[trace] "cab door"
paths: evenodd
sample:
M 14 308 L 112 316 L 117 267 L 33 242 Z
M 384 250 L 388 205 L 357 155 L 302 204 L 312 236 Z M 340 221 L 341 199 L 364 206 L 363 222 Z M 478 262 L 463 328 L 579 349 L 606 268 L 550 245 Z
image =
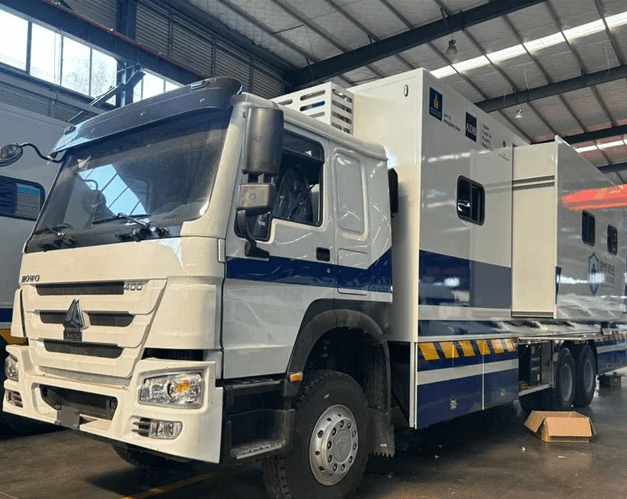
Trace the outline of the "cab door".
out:
M 229 378 L 285 372 L 300 327 L 306 312 L 313 302 L 319 300 L 332 300 L 336 284 L 336 268 L 337 260 L 334 244 L 334 226 L 332 214 L 332 178 L 327 159 L 328 141 L 304 130 L 286 130 L 284 137 L 284 149 L 280 170 L 276 180 L 277 194 L 271 216 L 262 215 L 250 221 L 249 225 L 260 249 L 268 252 L 268 258 L 256 258 L 245 255 L 245 240 L 234 232 L 235 214 L 231 216 L 226 243 L 226 269 L 223 290 L 223 319 L 222 342 L 224 357 L 224 377 Z M 241 182 L 246 182 L 245 176 L 241 175 Z

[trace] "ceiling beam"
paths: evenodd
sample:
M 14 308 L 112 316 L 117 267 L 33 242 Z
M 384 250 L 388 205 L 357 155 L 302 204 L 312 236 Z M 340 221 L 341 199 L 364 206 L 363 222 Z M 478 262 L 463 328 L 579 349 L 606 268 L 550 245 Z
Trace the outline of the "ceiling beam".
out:
M 522 104 L 536 100 L 584 88 L 609 82 L 624 78 L 627 78 L 627 65 L 621 65 L 613 68 L 592 73 L 553 83 L 527 90 L 517 92 L 501 97 L 494 98 L 479 102 L 474 104 L 486 112 L 490 112 Z
M 460 13 L 448 16 L 442 19 L 404 32 L 313 64 L 307 67 L 289 71 L 284 74 L 284 79 L 296 88 L 326 80 L 352 70 L 429 42 L 433 41 L 446 35 L 496 18 L 545 1 L 546 0 L 519 0 L 515 2 L 508 0 L 496 0 Z
M 606 138 L 621 136 L 627 134 L 627 125 L 618 125 L 593 131 L 561 137 L 563 140 L 572 145 Z M 542 143 L 553 142 L 554 139 L 538 141 L 537 143 Z
M 202 79 L 203 75 L 185 66 L 155 52 L 129 38 L 96 23 L 50 0 L 0 0 L 0 3 L 20 13 L 43 23 L 54 26 L 66 33 L 122 58 L 129 60 L 161 75 L 181 83 L 186 84 Z

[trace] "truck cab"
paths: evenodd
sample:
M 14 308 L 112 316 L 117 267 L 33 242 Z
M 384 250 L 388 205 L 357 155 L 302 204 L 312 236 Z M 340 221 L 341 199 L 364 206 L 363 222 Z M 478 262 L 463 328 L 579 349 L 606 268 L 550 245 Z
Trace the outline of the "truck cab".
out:
M 340 425 L 352 426 L 355 435 L 342 438 L 360 447 L 359 468 L 374 444 L 393 451 L 388 398 L 373 387 L 390 382 L 384 333 L 391 323 L 391 214 L 385 151 L 274 103 L 242 92 L 236 80 L 217 77 L 114 111 L 69 128 L 50 154 L 64 157 L 60 172 L 25 248 L 12 323 L 12 336 L 27 339 L 27 345 L 9 347 L 4 410 L 110 439 L 123 457 L 136 461 L 147 451 L 168 459 L 191 459 L 221 463 L 278 455 L 289 449 L 292 428 L 301 424 L 294 402 L 304 382 L 321 386 L 339 382 L 334 378 L 313 379 L 303 373 L 345 371 L 359 407 L 339 407 L 334 416 L 316 423 L 328 442 Z M 341 460 L 320 463 L 315 482 L 322 487 L 343 480 L 358 454 L 347 447 Z M 368 427 L 374 421 L 383 437 L 370 440 Z M 376 377 L 370 367 L 384 367 Z

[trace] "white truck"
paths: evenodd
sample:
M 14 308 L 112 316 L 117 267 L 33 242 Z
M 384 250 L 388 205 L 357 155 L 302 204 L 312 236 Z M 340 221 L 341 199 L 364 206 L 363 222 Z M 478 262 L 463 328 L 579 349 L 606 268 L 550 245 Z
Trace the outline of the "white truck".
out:
M 267 489 L 273 498 L 347 498 L 357 486 L 370 454 L 392 455 L 395 448 L 393 414 L 405 427 L 419 428 L 522 398 L 526 406 L 562 409 L 590 404 L 598 374 L 626 364 L 625 277 L 625 208 L 614 195 L 617 188 L 560 139 L 551 144 L 529 145 L 427 72 L 418 70 L 345 90 L 328 84 L 270 101 L 245 93 L 232 78 L 211 79 L 98 116 L 68 130 L 50 153 L 65 159 L 33 233 L 25 246 L 11 332 L 28 343 L 7 348 L 4 411 L 73 428 L 110 441 L 122 457 L 138 465 L 159 465 L 186 459 L 225 464 L 262 460 Z M 0 155 L 9 163 L 17 148 L 9 146 Z
M 17 287 L 23 246 L 33 229 L 37 216 L 56 174 L 58 168 L 50 166 L 42 166 L 41 161 L 34 152 L 28 151 L 20 163 L 0 171 L 0 251 L 0 259 L 2 263 L 0 270 L 0 361 L 4 362 L 6 355 L 5 347 L 9 342 L 20 343 L 25 339 L 10 337 L 10 327 L 14 297 Z M 12 106 L 0 103 L 0 137 L 6 142 L 19 142 L 34 141 L 45 150 L 49 150 L 62 135 L 67 123 Z M 3 393 L 4 368 L 0 374 L 0 397 Z M 5 419 L 0 414 L 0 421 Z

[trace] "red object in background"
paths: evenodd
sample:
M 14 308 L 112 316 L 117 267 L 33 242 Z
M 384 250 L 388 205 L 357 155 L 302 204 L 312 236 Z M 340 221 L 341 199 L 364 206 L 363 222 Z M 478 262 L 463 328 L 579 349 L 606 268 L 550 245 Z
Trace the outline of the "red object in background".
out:
M 569 208 L 573 210 L 589 210 L 627 206 L 627 184 L 619 186 L 614 186 L 605 188 L 587 189 L 568 194 L 562 197 L 562 203 Z

